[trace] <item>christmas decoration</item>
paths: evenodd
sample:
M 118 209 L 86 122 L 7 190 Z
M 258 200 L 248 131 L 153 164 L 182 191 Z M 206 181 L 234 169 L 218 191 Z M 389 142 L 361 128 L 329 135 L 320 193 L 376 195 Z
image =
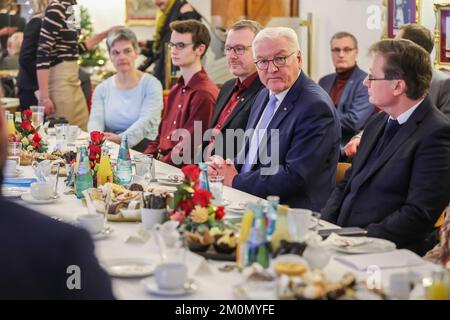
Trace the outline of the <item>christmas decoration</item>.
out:
M 104 66 L 106 62 L 106 58 L 105 51 L 98 45 L 88 51 L 80 54 L 79 64 L 84 67 L 89 67 Z M 81 33 L 79 37 L 79 41 L 85 41 L 90 38 L 94 37 L 94 30 L 92 20 L 87 8 L 80 6 L 80 21 Z

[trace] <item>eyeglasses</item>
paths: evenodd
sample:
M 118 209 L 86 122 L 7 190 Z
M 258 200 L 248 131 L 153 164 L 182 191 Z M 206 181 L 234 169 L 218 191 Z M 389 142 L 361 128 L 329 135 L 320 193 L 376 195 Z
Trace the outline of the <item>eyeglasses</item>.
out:
M 181 42 L 175 43 L 169 42 L 168 45 L 169 48 L 171 49 L 175 47 L 178 50 L 182 50 L 188 46 L 191 45 L 193 45 L 193 43 L 185 43 Z
M 369 81 L 380 81 L 387 80 L 385 81 L 396 80 L 401 80 L 403 79 L 387 78 L 377 78 L 370 74 L 368 74 L 366 78 L 368 82 Z
M 235 45 L 237 46 L 225 46 L 224 51 L 225 54 L 227 55 L 231 54 L 231 51 L 235 51 L 233 52 L 237 55 L 244 55 L 245 51 L 249 48 L 253 46 L 250 45 L 248 46 L 239 45 Z
M 334 54 L 340 54 L 341 50 L 344 54 L 348 54 L 357 48 L 352 48 L 346 47 L 344 48 L 335 48 L 331 49 L 331 52 Z
M 270 61 L 271 62 L 273 63 L 275 67 L 279 68 L 285 66 L 286 64 L 286 60 L 296 52 L 294 52 L 286 56 L 277 56 L 272 59 L 262 59 L 255 62 L 256 67 L 261 70 L 267 70 L 269 66 Z

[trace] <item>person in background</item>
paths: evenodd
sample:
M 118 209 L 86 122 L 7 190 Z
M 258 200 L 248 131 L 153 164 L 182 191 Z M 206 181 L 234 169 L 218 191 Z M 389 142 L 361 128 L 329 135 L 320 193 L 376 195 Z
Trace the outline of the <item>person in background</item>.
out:
M 170 91 L 168 98 L 167 105 L 164 109 L 161 123 L 159 129 L 157 138 L 149 143 L 145 152 L 164 162 L 179 166 L 185 163 L 192 163 L 195 156 L 200 150 L 204 131 L 209 128 L 219 90 L 209 77 L 202 66 L 201 61 L 207 50 L 211 40 L 209 32 L 205 25 L 195 20 L 187 20 L 185 21 L 175 21 L 170 24 L 172 31 L 169 46 L 171 50 L 172 63 L 180 68 L 181 76 Z M 199 136 L 199 141 L 195 140 L 195 135 Z
M 111 31 L 107 38 L 107 45 L 110 57 L 117 74 L 109 78 L 96 87 L 93 96 L 90 118 L 88 124 L 88 131 L 98 131 L 105 132 L 107 140 L 120 144 L 122 134 L 127 136 L 129 146 L 139 151 L 143 151 L 151 140 L 156 138 L 163 108 L 162 87 L 159 81 L 153 76 L 142 72 L 136 69 L 135 63 L 139 50 L 136 35 L 129 28 L 122 28 Z
M 364 83 L 368 88 L 370 101 L 384 111 L 376 115 L 368 124 L 362 137 L 359 150 L 344 178 L 334 191 L 322 212 L 322 219 L 343 227 L 358 227 L 367 229 L 367 236 L 386 239 L 395 242 L 398 248 L 406 248 L 422 256 L 435 245 L 436 241 L 434 226 L 450 199 L 450 120 L 435 108 L 428 97 L 428 92 L 432 75 L 431 59 L 427 51 L 408 40 L 384 40 L 374 44 L 369 51 L 373 54 L 371 70 Z
M 429 91 L 429 95 L 432 103 L 443 113 L 450 118 L 450 76 L 443 72 L 433 68 L 432 73 L 432 79 Z M 400 27 L 399 33 L 397 34 L 396 39 L 404 39 L 412 41 L 423 48 L 431 55 L 434 48 L 434 36 L 427 28 L 419 24 L 409 24 Z M 352 138 L 350 142 L 344 147 L 345 154 L 349 157 L 353 157 L 356 153 L 361 140 L 362 132 Z
M 42 214 L 8 201 L 0 195 L 0 257 L 0 299 L 23 299 L 44 300 L 89 299 L 114 299 L 110 279 L 106 272 L 102 269 L 94 253 L 94 246 L 91 236 L 85 231 L 68 224 L 59 222 Z M 2 171 L 7 157 L 7 142 L 6 125 L 3 112 L 0 112 L 0 185 L 3 179 Z M 69 277 L 75 278 L 78 269 L 79 274 L 79 288 L 71 288 L 76 282 Z
M 218 155 L 226 159 L 233 159 L 236 157 L 239 143 L 234 135 L 230 138 L 227 138 L 227 130 L 245 130 L 252 105 L 257 94 L 263 87 L 257 73 L 251 49 L 253 40 L 258 33 L 262 30 L 262 26 L 258 22 L 250 20 L 242 20 L 233 24 L 228 31 L 225 43 L 225 52 L 229 70 L 236 78 L 225 82 L 219 93 L 211 126 L 212 131 L 211 136 L 206 137 L 203 147 L 206 160 L 212 155 Z M 215 140 L 220 133 L 221 139 Z
M 0 49 L 3 55 L 7 55 L 7 42 L 9 36 L 16 32 L 24 32 L 26 22 L 24 18 L 17 12 L 21 9 L 13 1 L 1 0 L 0 3 Z
M 38 105 L 38 100 L 35 93 L 38 89 L 38 84 L 36 72 L 36 57 L 42 21 L 45 10 L 51 0 L 33 0 L 33 7 L 34 15 L 25 26 L 24 37 L 19 57 L 19 71 L 17 84 L 18 86 L 18 94 L 20 103 L 20 107 L 22 111 L 32 106 Z M 90 76 L 80 68 L 79 71 L 79 76 L 86 101 L 88 101 L 90 94 Z
M 368 89 L 363 85 L 363 81 L 368 74 L 360 69 L 357 64 L 358 51 L 358 42 L 354 35 L 346 32 L 338 32 L 332 38 L 330 42 L 331 48 L 331 56 L 336 72 L 328 75 L 320 79 L 319 84 L 329 94 L 335 105 L 342 129 L 341 154 L 341 160 L 345 159 L 343 148 L 354 135 L 363 129 L 371 115 L 375 112 L 376 108 L 369 102 Z
M 302 72 L 302 56 L 297 35 L 292 28 L 278 27 L 280 28 L 266 28 L 257 34 L 252 44 L 253 54 L 260 80 L 267 87 L 260 91 L 252 105 L 246 131 L 253 134 L 244 141 L 244 145 L 233 164 L 216 161 L 212 161 L 208 170 L 212 176 L 224 176 L 224 185 L 264 198 L 271 195 L 279 196 L 281 202 L 295 208 L 303 208 L 318 211 L 324 206 L 335 185 L 336 170 L 339 153 L 339 146 L 341 130 L 336 111 L 328 94 Z
M 19 69 L 19 55 L 21 47 L 23 40 L 23 32 L 16 32 L 8 39 L 7 46 L 8 55 L 0 60 L 0 69 L 5 70 L 15 70 Z
M 80 48 L 83 51 L 89 50 L 105 38 L 107 34 L 112 28 L 96 35 L 85 42 L 79 43 L 75 10 L 76 0 L 51 0 L 45 12 L 40 31 L 36 60 L 37 77 L 39 89 L 38 96 L 38 104 L 45 107 L 45 115 L 53 115 L 66 118 L 70 124 L 76 125 L 85 130 L 88 122 L 88 110 L 86 100 L 80 86 L 78 61 Z
M 154 62 L 154 68 L 153 73 L 157 79 L 161 82 L 164 87 L 165 83 L 166 53 L 166 44 L 169 43 L 172 31 L 169 24 L 174 21 L 180 21 L 192 19 L 200 21 L 201 17 L 199 13 L 185 0 L 153 0 L 154 4 L 158 7 L 156 18 L 156 32 L 153 40 L 142 44 L 143 50 L 148 58 L 139 68 L 139 70 L 144 71 Z

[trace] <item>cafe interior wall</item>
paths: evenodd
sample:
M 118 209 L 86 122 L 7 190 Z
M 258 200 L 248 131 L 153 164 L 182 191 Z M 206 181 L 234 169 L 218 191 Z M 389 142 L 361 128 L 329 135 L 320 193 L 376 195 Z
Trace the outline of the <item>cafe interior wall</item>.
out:
M 361 69 L 368 70 L 370 63 L 370 58 L 366 53 L 371 44 L 380 39 L 384 31 L 382 0 L 299 0 L 300 16 L 298 22 L 308 19 L 308 12 L 312 17 L 312 46 L 311 77 L 316 80 L 326 74 L 334 71 L 330 56 L 329 40 L 335 32 L 344 30 L 353 33 L 359 40 L 360 53 L 358 61 Z M 125 0 L 78 0 L 79 4 L 87 7 L 92 17 L 96 32 L 104 30 L 110 26 L 125 23 Z M 444 3 L 449 0 L 422 0 L 421 11 L 422 23 L 432 31 L 435 27 L 434 3 Z M 210 21 L 211 13 L 211 0 L 190 0 L 191 4 L 202 13 L 204 17 Z M 154 32 L 154 27 L 148 26 L 133 26 L 132 28 L 136 33 L 139 40 L 152 39 Z M 306 28 L 299 28 L 300 43 L 305 55 L 304 67 L 306 71 L 310 60 L 307 54 Z

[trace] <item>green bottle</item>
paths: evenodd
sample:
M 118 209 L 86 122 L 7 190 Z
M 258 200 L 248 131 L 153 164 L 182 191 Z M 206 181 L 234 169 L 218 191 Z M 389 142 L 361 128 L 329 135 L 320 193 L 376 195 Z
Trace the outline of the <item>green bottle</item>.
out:
M 87 150 L 87 147 L 84 146 L 80 148 L 80 154 L 78 166 L 76 174 L 76 195 L 78 199 L 84 198 L 83 191 L 93 187 L 93 177 L 90 166 L 89 158 Z

